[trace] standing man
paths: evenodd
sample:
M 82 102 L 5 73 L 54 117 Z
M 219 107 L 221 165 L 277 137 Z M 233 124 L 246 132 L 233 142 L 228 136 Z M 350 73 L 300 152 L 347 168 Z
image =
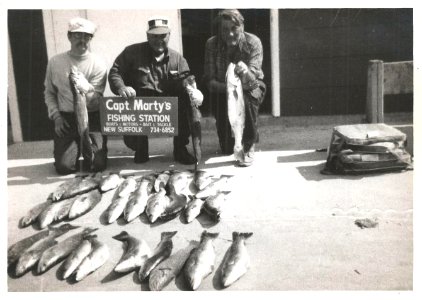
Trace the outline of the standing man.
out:
M 116 59 L 109 73 L 109 84 L 112 92 L 123 97 L 148 96 L 171 96 L 178 97 L 178 112 L 179 135 L 174 137 L 173 144 L 174 159 L 183 164 L 194 164 L 197 160 L 187 151 L 186 146 L 189 142 L 190 129 L 189 124 L 189 111 L 191 107 L 191 102 L 197 106 L 202 104 L 203 96 L 201 92 L 195 88 L 189 90 L 189 95 L 185 86 L 190 71 L 187 62 L 184 57 L 174 50 L 168 47 L 170 36 L 169 20 L 165 17 L 156 17 L 148 20 L 147 41 L 127 46 Z M 149 161 L 148 136 L 123 136 L 125 145 L 136 152 L 134 158 L 135 163 L 141 163 Z
M 236 64 L 235 73 L 238 74 L 242 82 L 242 86 L 245 104 L 245 126 L 242 139 L 244 158 L 239 163 L 240 166 L 250 166 L 254 160 L 254 146 L 259 140 L 257 124 L 259 107 L 265 96 L 266 87 L 263 81 L 264 75 L 261 68 L 263 57 L 263 51 L 260 39 L 256 36 L 250 33 L 244 31 L 244 19 L 238 10 L 234 9 L 221 10 L 216 19 L 218 27 L 218 35 L 212 37 L 206 42 L 205 51 L 204 77 L 205 83 L 209 91 L 210 99 L 216 121 L 217 132 L 221 149 L 224 154 L 233 154 L 234 139 L 231 135 L 231 126 L 228 118 L 225 79 L 227 68 L 230 63 Z
M 54 137 L 54 155 L 56 171 L 60 174 L 68 174 L 77 171 L 78 167 L 77 162 L 81 153 L 84 158 L 83 169 L 96 172 L 106 169 L 107 157 L 107 137 L 101 135 L 100 128 L 99 107 L 98 103 L 103 94 L 106 85 L 107 75 L 107 66 L 100 57 L 90 52 L 89 46 L 96 30 L 96 24 L 82 18 L 75 18 L 70 20 L 67 35 L 70 45 L 70 50 L 52 57 L 48 63 L 45 81 L 45 102 L 47 106 L 49 118 L 54 121 L 55 130 Z M 89 135 L 92 150 L 82 146 L 83 142 L 78 132 L 74 107 L 74 98 L 71 88 L 69 78 L 72 69 L 72 80 L 77 93 L 85 96 L 89 122 Z

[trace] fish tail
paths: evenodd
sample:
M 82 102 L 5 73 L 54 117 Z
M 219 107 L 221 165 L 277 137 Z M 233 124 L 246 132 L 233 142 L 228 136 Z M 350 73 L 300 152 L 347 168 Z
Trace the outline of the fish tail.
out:
M 170 239 L 177 234 L 177 231 L 174 231 L 170 232 L 162 232 L 161 235 L 161 239 L 168 238 Z
M 253 233 L 251 232 L 233 232 L 232 237 L 233 235 L 233 240 L 234 240 L 238 238 L 242 238 L 247 239 L 253 235 Z
M 204 230 L 201 235 L 201 240 L 207 238 L 207 237 L 213 239 L 217 238 L 219 235 L 219 233 L 214 233 L 208 232 L 205 230 Z
M 117 235 L 116 235 L 111 238 L 117 239 L 115 240 L 123 241 L 127 240 L 129 238 L 129 234 L 125 231 L 123 231 Z

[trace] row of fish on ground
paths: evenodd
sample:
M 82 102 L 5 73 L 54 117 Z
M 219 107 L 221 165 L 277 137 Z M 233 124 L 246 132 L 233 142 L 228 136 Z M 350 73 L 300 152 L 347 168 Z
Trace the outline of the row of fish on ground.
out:
M 192 241 L 184 248 L 172 254 L 173 246 L 172 239 L 178 232 L 162 232 L 160 241 L 153 251 L 144 240 L 123 231 L 119 234 L 112 237 L 125 244 L 125 251 L 113 271 L 126 274 L 135 270 L 140 282 L 148 281 L 149 288 L 153 291 L 161 290 L 180 274 L 182 273 L 191 290 L 197 290 L 204 279 L 214 271 L 216 259 L 215 248 L 213 242 L 220 234 L 204 231 L 201 236 L 200 242 Z M 36 266 L 36 274 L 42 274 L 63 260 L 60 273 L 63 279 L 73 279 L 78 282 L 105 264 L 110 256 L 109 247 L 98 239 L 93 233 L 98 228 L 83 228 L 80 232 L 69 237 L 58 243 L 56 239 L 60 236 L 80 227 L 68 223 L 57 227 L 50 226 L 46 229 L 20 241 L 9 247 L 8 252 L 8 269 L 15 269 L 15 276 L 21 276 Z M 244 241 L 253 234 L 233 232 L 231 245 L 228 249 L 222 261 L 219 275 L 219 280 L 222 287 L 228 287 L 244 275 L 250 267 L 250 258 Z
M 141 177 L 129 176 L 123 177 L 119 174 L 114 173 L 103 177 L 100 172 L 86 177 L 75 177 L 64 182 L 51 193 L 46 201 L 30 209 L 20 221 L 20 226 L 25 227 L 37 222 L 40 229 L 44 229 L 49 225 L 66 219 L 73 220 L 85 214 L 94 208 L 108 191 L 115 190 L 111 203 L 104 214 L 107 223 L 112 223 L 122 216 L 128 223 L 145 213 L 151 223 L 161 220 L 165 221 L 176 217 L 183 211 L 187 222 L 191 222 L 203 211 L 214 220 L 218 221 L 225 206 L 229 189 L 228 182 L 231 176 L 223 175 L 219 177 L 215 177 L 202 170 L 193 172 L 172 170 L 149 174 Z

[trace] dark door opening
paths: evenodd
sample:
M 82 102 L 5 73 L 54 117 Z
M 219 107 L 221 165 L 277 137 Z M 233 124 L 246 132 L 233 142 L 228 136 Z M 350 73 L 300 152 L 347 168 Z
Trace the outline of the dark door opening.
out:
M 182 31 L 183 53 L 187 60 L 192 72 L 196 77 L 201 90 L 205 91 L 201 81 L 203 74 L 204 54 L 206 41 L 212 36 L 216 34 L 216 28 L 214 24 L 214 20 L 218 13 L 219 9 L 181 9 Z M 270 113 L 271 109 L 271 69 L 270 46 L 270 10 L 266 9 L 239 9 L 245 20 L 245 31 L 257 35 L 261 40 L 263 46 L 264 54 L 263 64 L 262 68 L 264 73 L 264 80 L 267 86 L 267 95 L 259 110 L 264 113 Z M 206 117 L 211 113 L 211 101 L 204 92 L 205 98 L 201 110 Z
M 53 127 L 48 117 L 43 93 L 44 89 L 44 81 L 47 63 L 48 59 L 47 54 L 43 21 L 42 10 L 8 10 L 8 28 L 12 57 L 14 70 L 21 123 L 23 141 L 45 140 L 53 138 Z

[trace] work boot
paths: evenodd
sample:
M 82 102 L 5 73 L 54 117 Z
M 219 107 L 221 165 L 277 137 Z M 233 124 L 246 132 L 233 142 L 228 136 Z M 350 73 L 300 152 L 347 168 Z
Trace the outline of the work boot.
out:
M 245 152 L 243 161 L 241 161 L 239 162 L 239 166 L 244 167 L 248 167 L 252 165 L 254 161 L 254 153 L 255 155 L 254 149 L 254 145 L 252 145 L 248 152 Z
M 136 143 L 135 147 L 131 148 L 136 151 L 135 152 L 134 158 L 134 162 L 138 164 L 147 162 L 149 159 L 149 145 L 147 137 L 142 137 L 144 136 L 140 137 Z
M 194 164 L 196 163 L 196 159 L 188 152 L 185 146 L 181 146 L 181 147 L 174 148 L 174 150 L 173 152 L 175 161 L 176 161 L 182 164 L 189 165 Z
M 140 163 L 144 163 L 148 161 L 149 160 L 149 156 L 147 152 L 146 154 L 145 151 L 135 151 L 134 160 L 134 162 L 138 164 Z

